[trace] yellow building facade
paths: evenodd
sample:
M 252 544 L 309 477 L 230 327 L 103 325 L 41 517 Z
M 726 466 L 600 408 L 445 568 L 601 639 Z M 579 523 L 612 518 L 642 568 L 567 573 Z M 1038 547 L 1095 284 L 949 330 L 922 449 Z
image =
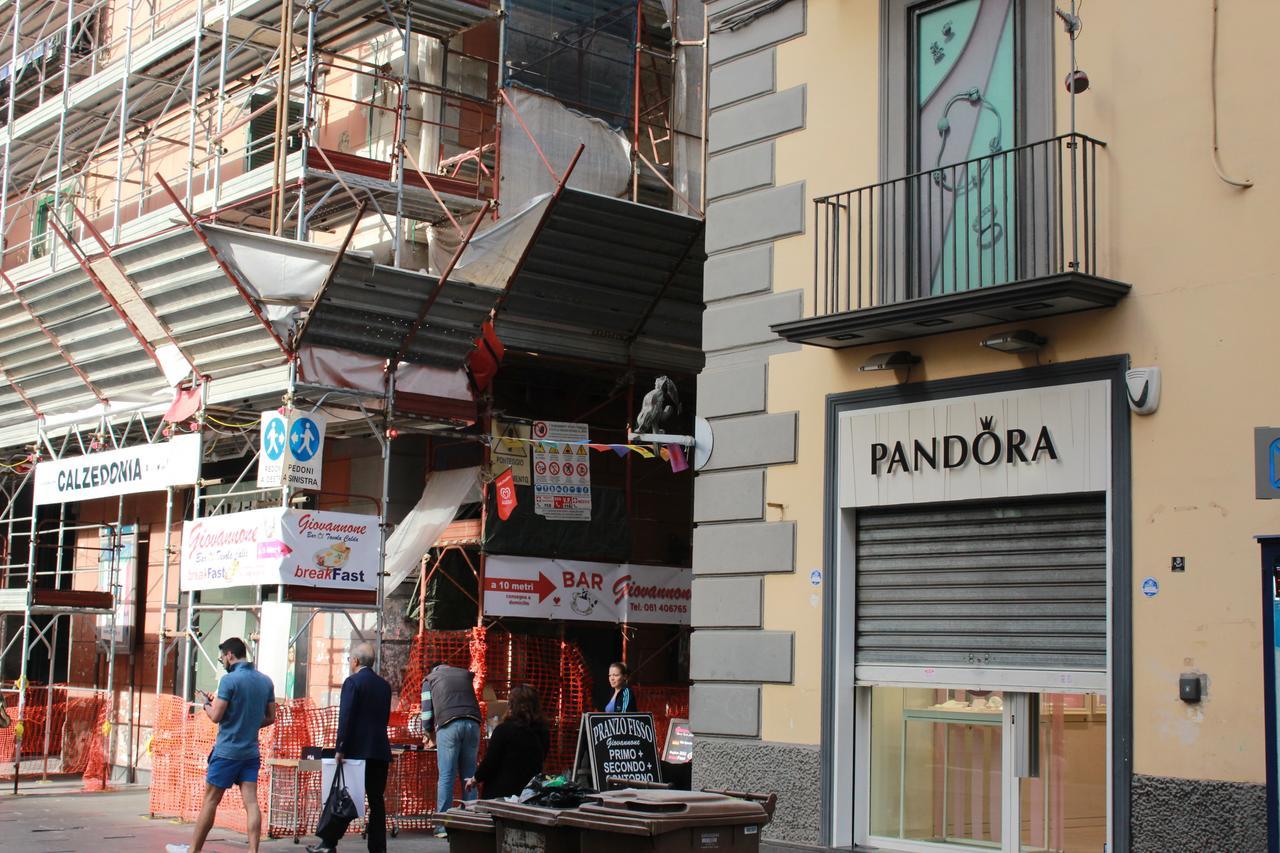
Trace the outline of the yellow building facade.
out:
M 1060 14 L 1040 0 L 933 2 L 809 0 L 769 3 L 710 2 L 706 355 L 698 408 L 715 429 L 715 452 L 696 489 L 692 718 L 699 740 L 695 782 L 778 789 L 782 799 L 768 838 L 822 849 L 1253 850 L 1266 848 L 1264 644 L 1256 536 L 1280 529 L 1280 504 L 1256 498 L 1254 428 L 1277 424 L 1269 327 L 1277 309 L 1274 168 L 1266 148 L 1280 126 L 1256 63 L 1280 13 L 1265 4 L 1092 3 Z

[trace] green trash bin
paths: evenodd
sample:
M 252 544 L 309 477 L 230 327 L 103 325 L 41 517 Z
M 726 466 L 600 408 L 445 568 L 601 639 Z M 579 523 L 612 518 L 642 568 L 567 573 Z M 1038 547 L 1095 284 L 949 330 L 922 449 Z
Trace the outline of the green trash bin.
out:
M 549 808 L 498 800 L 481 800 L 476 806 L 478 812 L 487 813 L 494 822 L 494 853 L 579 853 L 583 850 L 598 849 L 581 846 L 579 830 L 564 823 L 564 818 L 577 810 Z
M 769 822 L 774 799 L 754 795 L 749 799 L 717 793 L 696 791 L 623 789 L 601 793 L 592 797 L 592 801 L 563 816 L 560 821 L 581 831 L 581 850 L 615 853 L 680 853 L 709 850 L 759 853 L 761 829 Z
M 475 810 L 475 802 L 469 802 L 460 807 L 455 807 L 439 816 L 439 822 L 444 825 L 448 833 L 450 853 L 495 853 L 495 830 L 493 818 L 487 813 Z

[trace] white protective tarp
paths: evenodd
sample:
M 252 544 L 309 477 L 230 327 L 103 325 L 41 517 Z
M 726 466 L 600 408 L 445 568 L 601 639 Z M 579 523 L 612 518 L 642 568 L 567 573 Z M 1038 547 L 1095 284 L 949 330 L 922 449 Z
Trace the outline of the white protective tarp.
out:
M 629 188 L 631 172 L 631 150 L 627 138 L 602 120 L 576 111 L 548 96 L 513 86 L 505 90 L 529 133 L 524 130 L 504 104 L 503 109 L 501 148 L 502 155 L 501 198 L 505 209 L 520 208 L 536 196 L 554 191 L 580 143 L 586 146 L 568 182 L 570 187 L 613 197 L 623 197 Z M 537 149 L 541 149 L 556 176 L 550 174 Z M 536 148 L 529 135 L 538 142 Z
M 384 359 L 377 356 L 324 346 L 304 345 L 299 350 L 299 376 L 305 382 L 332 387 L 366 391 L 372 396 L 380 396 L 385 392 L 384 371 Z M 438 367 L 401 362 L 396 372 L 396 391 L 469 402 L 474 400 L 465 369 L 450 370 Z
M 202 225 L 203 231 L 220 256 L 262 305 L 266 315 L 278 335 L 287 340 L 299 315 L 315 298 L 326 278 L 336 253 L 336 249 L 218 226 Z
M 384 588 L 387 593 L 392 592 L 417 568 L 422 557 L 455 518 L 459 508 L 468 497 L 478 482 L 480 467 L 466 468 L 433 472 L 428 479 L 421 498 L 396 527 L 387 540 L 384 570 L 389 576 Z
M 551 202 L 551 193 L 544 193 L 529 201 L 523 209 L 502 219 L 492 228 L 472 238 L 456 267 L 457 275 L 464 280 L 477 285 L 499 289 L 505 288 L 516 266 L 533 237 Z

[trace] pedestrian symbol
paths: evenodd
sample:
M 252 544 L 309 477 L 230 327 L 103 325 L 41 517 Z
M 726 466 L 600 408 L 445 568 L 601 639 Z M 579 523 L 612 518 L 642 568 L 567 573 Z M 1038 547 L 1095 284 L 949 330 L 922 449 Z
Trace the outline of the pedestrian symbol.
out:
M 277 461 L 283 456 L 285 449 L 285 430 L 283 418 L 275 418 L 267 422 L 263 434 L 262 441 L 263 451 L 270 460 Z
M 315 423 L 311 418 L 303 416 L 295 420 L 290 430 L 290 445 L 293 457 L 300 462 L 307 462 L 314 456 L 319 446 L 319 431 Z

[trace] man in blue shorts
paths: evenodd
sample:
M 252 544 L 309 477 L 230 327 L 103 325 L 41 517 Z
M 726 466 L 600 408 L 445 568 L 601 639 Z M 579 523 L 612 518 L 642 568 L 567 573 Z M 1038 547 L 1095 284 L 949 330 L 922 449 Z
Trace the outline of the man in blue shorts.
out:
M 248 853 L 257 853 L 261 834 L 261 816 L 256 792 L 260 758 L 257 732 L 275 722 L 276 710 L 273 685 L 270 678 L 256 671 L 251 663 L 246 661 L 247 649 L 242 639 L 230 638 L 219 645 L 219 659 L 227 673 L 219 682 L 216 699 L 201 691 L 205 699 L 203 710 L 220 729 L 208 760 L 207 783 L 201 811 L 195 823 L 192 845 L 170 844 L 166 846 L 167 853 L 200 853 L 213 824 L 217 808 L 226 790 L 237 784 L 246 808 Z

